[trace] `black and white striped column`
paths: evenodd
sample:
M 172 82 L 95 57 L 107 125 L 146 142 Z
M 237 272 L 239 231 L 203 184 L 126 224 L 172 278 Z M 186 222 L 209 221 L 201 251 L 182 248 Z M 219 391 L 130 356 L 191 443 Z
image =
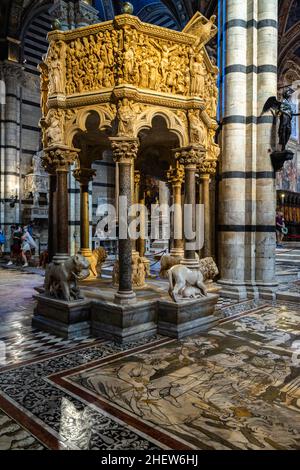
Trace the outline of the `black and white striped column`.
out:
M 269 96 L 276 95 L 277 81 L 277 0 L 227 0 L 226 25 L 226 63 L 224 80 L 225 86 L 225 105 L 222 123 L 222 151 L 220 195 L 219 243 L 221 282 L 225 295 L 241 298 L 256 295 L 265 288 L 273 291 L 275 287 L 275 185 L 269 151 L 271 147 L 272 129 L 272 116 L 261 116 L 263 105 Z

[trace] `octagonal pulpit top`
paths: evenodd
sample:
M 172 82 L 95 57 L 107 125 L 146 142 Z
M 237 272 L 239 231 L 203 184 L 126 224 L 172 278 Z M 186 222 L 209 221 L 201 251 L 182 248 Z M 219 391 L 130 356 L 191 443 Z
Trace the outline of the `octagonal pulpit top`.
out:
M 108 92 L 117 87 L 127 86 L 153 94 L 201 97 L 208 93 L 217 96 L 216 83 L 217 67 L 212 63 L 205 49 L 206 43 L 216 34 L 215 17 L 207 19 L 200 13 L 196 13 L 181 33 L 165 28 L 141 22 L 137 17 L 126 14 L 118 16 L 113 20 L 82 28 L 63 32 L 57 30 L 49 33 L 48 37 L 50 45 L 42 67 L 42 82 L 46 83 L 48 97 L 60 95 L 69 96 Z

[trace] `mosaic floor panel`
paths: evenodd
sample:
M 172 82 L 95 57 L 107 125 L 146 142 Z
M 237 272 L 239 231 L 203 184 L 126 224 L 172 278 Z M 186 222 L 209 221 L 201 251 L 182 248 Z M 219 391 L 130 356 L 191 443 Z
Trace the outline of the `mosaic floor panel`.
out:
M 218 306 L 222 311 L 223 319 L 219 326 L 207 333 L 177 341 L 159 336 L 123 346 L 111 342 L 84 338 L 74 341 L 69 341 L 32 329 L 30 325 L 34 302 L 32 298 L 33 287 L 41 283 L 40 275 L 6 271 L 4 276 L 0 276 L 0 342 L 5 343 L 7 360 L 0 368 L 0 449 L 93 449 L 97 450 L 162 449 L 300 449 L 300 307 L 295 304 L 283 303 L 268 305 L 261 301 L 233 302 L 221 298 Z

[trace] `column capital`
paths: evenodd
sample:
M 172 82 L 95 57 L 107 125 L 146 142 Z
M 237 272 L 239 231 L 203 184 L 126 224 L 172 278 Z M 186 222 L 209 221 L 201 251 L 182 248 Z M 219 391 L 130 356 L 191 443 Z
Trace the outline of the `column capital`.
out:
M 175 159 L 187 169 L 192 169 L 196 170 L 197 166 L 200 165 L 204 158 L 206 150 L 202 145 L 190 145 L 188 146 L 179 148 L 174 150 L 175 155 Z
M 217 166 L 218 158 L 220 154 L 220 147 L 216 144 L 212 144 L 207 153 L 207 157 L 201 161 L 198 167 L 200 174 L 213 175 L 215 175 Z
M 20 63 L 6 60 L 0 64 L 0 78 L 4 79 L 6 81 L 22 82 L 23 78 L 24 78 L 23 67 Z
M 81 184 L 84 185 L 88 185 L 88 184 L 93 178 L 96 174 L 96 170 L 95 170 L 91 168 L 78 168 L 73 171 L 73 175 L 76 180 L 77 181 Z
M 114 161 L 121 164 L 123 163 L 127 164 L 131 164 L 137 157 L 139 146 L 139 140 L 135 138 L 117 137 L 111 137 L 110 140 L 113 153 Z
M 174 168 L 171 166 L 169 170 L 167 171 L 167 175 L 168 183 L 174 187 L 175 186 L 181 186 L 184 180 L 184 167 L 180 164 L 178 160 L 176 162 L 176 167 Z
M 79 152 L 80 152 L 80 149 L 72 148 L 62 145 L 54 145 L 56 146 L 49 147 L 44 149 L 44 155 L 42 159 L 43 166 L 47 171 L 51 173 L 61 171 L 67 172 L 69 169 L 69 165 L 75 162 Z

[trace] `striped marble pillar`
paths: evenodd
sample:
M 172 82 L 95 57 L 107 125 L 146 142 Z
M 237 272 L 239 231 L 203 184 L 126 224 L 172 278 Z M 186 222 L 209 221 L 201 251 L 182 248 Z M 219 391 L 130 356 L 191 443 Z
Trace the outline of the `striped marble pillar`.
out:
M 225 100 L 224 113 L 222 117 L 222 153 L 220 193 L 219 245 L 221 280 L 224 295 L 239 298 L 257 295 L 266 289 L 271 293 L 276 289 L 275 276 L 275 235 L 274 230 L 275 206 L 274 177 L 269 153 L 272 135 L 272 117 L 267 115 L 260 117 L 263 105 L 268 97 L 276 94 L 277 74 L 276 68 L 277 58 L 277 0 L 227 0 L 227 5 L 225 29 L 226 33 L 226 63 L 224 81 Z
M 0 186 L 1 192 L 1 225 L 4 229 L 7 236 L 7 242 L 6 250 L 9 249 L 10 225 L 20 222 L 20 183 L 21 179 L 20 168 L 20 128 L 21 124 L 20 109 L 20 96 L 22 72 L 22 68 L 20 64 L 8 61 L 2 63 L 0 67 L 0 76 L 4 83 L 3 88 L 3 95 L 4 101 L 1 105 L 1 134 L 0 138 L 1 148 L 1 182 Z

